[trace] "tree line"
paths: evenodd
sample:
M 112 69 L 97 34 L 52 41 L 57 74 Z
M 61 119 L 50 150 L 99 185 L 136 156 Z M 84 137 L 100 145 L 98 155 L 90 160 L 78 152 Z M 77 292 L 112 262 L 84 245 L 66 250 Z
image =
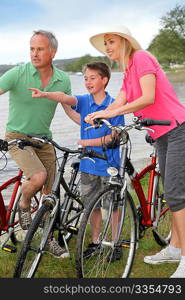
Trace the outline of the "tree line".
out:
M 161 17 L 160 22 L 160 28 L 158 33 L 152 40 L 146 50 L 150 51 L 158 60 L 162 64 L 164 68 L 167 68 L 174 64 L 181 64 L 185 65 L 185 5 L 176 5 L 172 10 L 168 11 L 165 15 Z M 82 70 L 83 65 L 89 62 L 97 60 L 105 62 L 109 65 L 111 65 L 112 70 L 117 70 L 118 66 L 115 62 L 111 63 L 107 57 L 100 56 L 94 57 L 88 54 L 76 60 L 65 64 L 64 67 L 66 71 L 78 72 Z

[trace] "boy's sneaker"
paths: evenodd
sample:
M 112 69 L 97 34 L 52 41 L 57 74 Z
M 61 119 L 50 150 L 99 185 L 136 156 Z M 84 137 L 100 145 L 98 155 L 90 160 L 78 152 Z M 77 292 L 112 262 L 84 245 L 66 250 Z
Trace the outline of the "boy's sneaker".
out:
M 181 261 L 175 272 L 169 277 L 172 278 L 185 278 L 185 264 L 183 260 L 183 262 Z
M 19 205 L 18 210 L 19 222 L 22 229 L 24 230 L 28 230 L 29 227 L 32 221 L 31 216 L 30 207 L 26 208 L 21 208 Z
M 111 252 L 107 258 L 107 262 L 114 262 L 120 260 L 122 256 L 122 249 L 119 247 L 115 247 L 113 251 L 114 252 Z
M 168 246 L 162 250 L 154 255 L 150 256 L 145 256 L 144 258 L 144 262 L 149 264 L 153 264 L 170 263 L 176 263 L 180 261 L 181 259 L 181 255 L 179 254 L 173 254 L 169 251 L 169 247 Z
M 58 258 L 65 258 L 69 257 L 69 254 L 67 250 L 66 252 L 66 249 L 60 247 L 57 241 L 53 238 L 48 238 L 45 248 L 45 251 L 48 252 L 54 256 Z
M 92 242 L 92 243 L 89 244 L 87 249 L 85 250 L 83 254 L 83 258 L 87 259 L 89 258 L 96 253 L 100 253 L 100 245 Z

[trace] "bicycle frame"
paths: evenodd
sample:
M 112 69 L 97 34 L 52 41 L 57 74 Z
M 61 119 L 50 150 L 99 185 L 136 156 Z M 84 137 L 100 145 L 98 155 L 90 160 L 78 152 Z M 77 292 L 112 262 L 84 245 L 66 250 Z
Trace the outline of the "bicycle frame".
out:
M 153 202 L 153 192 L 154 182 L 155 176 L 158 176 L 159 174 L 158 170 L 156 168 L 157 161 L 156 150 L 154 150 L 154 152 L 151 157 L 151 163 L 146 167 L 134 176 L 131 180 L 139 200 L 142 213 L 142 217 L 141 224 L 145 226 L 151 226 L 153 221 L 151 218 L 151 210 Z M 140 180 L 146 176 L 146 174 L 149 174 L 149 178 L 148 191 L 147 197 L 146 199 Z
M 69 153 L 65 152 L 63 158 L 62 162 L 59 167 L 58 170 L 52 189 L 52 193 L 57 197 L 60 198 L 60 186 L 61 184 L 63 188 L 66 193 L 67 196 L 70 197 L 81 205 L 83 211 L 84 206 L 76 194 L 75 194 L 70 190 L 71 186 L 68 186 L 63 176 L 65 172 L 65 166 L 69 156 Z M 66 222 L 67 213 L 66 215 L 66 213 L 68 204 L 65 200 L 62 204 L 62 211 L 60 211 L 60 220 L 62 220 L 60 226 L 63 227 L 67 226 L 71 222 L 77 218 L 78 218 L 81 213 L 81 211 L 75 214 L 75 216 L 71 218 Z
M 11 178 L 4 183 L 0 186 L 0 230 L 7 231 L 8 231 L 9 228 L 14 226 L 14 225 L 18 223 L 9 224 L 10 215 L 14 205 L 18 190 L 22 184 L 22 177 L 23 173 L 22 170 L 19 170 L 17 176 Z M 11 198 L 9 202 L 7 207 L 5 206 L 3 197 L 2 192 L 4 190 L 9 186 L 12 184 L 15 184 L 12 193 Z
M 123 145 L 122 157 L 122 161 L 121 166 L 127 166 L 122 168 L 121 169 L 120 174 L 123 178 L 124 174 L 124 170 L 126 167 L 126 172 L 127 172 L 129 176 L 134 189 L 137 195 L 140 204 L 140 208 L 142 213 L 142 218 L 141 223 L 143 226 L 150 227 L 154 221 L 151 216 L 151 210 L 153 202 L 153 192 L 155 176 L 159 176 L 159 172 L 157 169 L 157 152 L 155 147 L 153 153 L 149 156 L 151 156 L 151 163 L 139 172 L 136 172 L 136 171 L 132 163 L 129 159 L 127 155 L 128 151 L 128 146 L 126 142 L 126 145 Z M 146 197 L 142 186 L 141 181 L 147 174 L 149 174 L 149 178 L 148 191 L 147 197 Z

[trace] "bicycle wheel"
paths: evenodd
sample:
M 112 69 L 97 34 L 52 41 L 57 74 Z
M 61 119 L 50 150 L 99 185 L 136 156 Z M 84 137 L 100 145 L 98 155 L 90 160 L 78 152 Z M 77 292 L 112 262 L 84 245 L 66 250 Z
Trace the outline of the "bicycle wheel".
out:
M 132 199 L 130 195 L 127 191 L 120 197 L 120 190 L 114 186 L 110 186 L 101 193 L 97 199 L 89 203 L 89 205 L 85 210 L 81 223 L 77 240 L 77 252 L 76 256 L 77 268 L 77 274 L 78 278 L 109 278 L 113 277 L 117 278 L 122 277 L 128 277 L 134 260 L 137 238 L 137 220 L 135 207 Z M 88 246 L 92 241 L 92 234 L 90 226 L 92 215 L 100 206 L 102 218 L 99 232 L 98 245 L 93 253 L 86 255 Z M 120 253 L 119 261 L 112 259 L 116 250 Z
M 12 232 L 10 236 L 10 238 L 13 244 L 16 245 L 17 243 L 18 242 L 24 240 L 25 236 L 25 232 L 21 229 L 19 222 L 18 212 L 18 208 L 19 202 L 21 198 L 21 193 L 20 189 L 17 193 L 16 199 L 10 216 L 9 223 L 10 224 L 14 224 L 14 226 L 12 228 Z M 39 206 L 39 198 L 37 193 L 35 196 L 31 198 L 31 207 L 32 219 L 33 219 L 37 210 Z
M 58 240 L 60 245 L 60 246 L 64 245 L 64 237 L 67 244 L 71 239 L 73 235 L 78 233 L 78 226 L 82 209 L 82 205 L 75 200 L 71 197 L 65 193 L 64 197 L 64 201 L 62 205 L 61 206 L 61 215 L 63 211 L 67 212 L 63 218 L 61 223 L 62 227 L 62 228 L 59 232 Z M 79 164 L 78 166 L 75 165 L 72 170 L 70 179 L 69 183 L 69 187 L 72 193 L 80 200 L 80 174 L 78 171 Z M 79 213 L 78 215 L 76 214 Z
M 37 212 L 33 221 L 30 226 L 18 257 L 16 265 L 14 274 L 13 278 L 30 278 L 34 277 L 34 275 L 37 269 L 42 256 L 44 252 L 44 248 L 54 222 L 56 214 L 52 217 L 49 205 L 42 205 L 40 209 Z
M 160 175 L 156 175 L 158 176 L 155 176 L 154 185 L 154 194 L 153 217 L 154 220 L 153 225 L 153 235 L 156 241 L 160 246 L 164 246 L 168 244 L 170 240 L 171 236 L 171 213 L 165 199 L 164 198 L 164 192 L 163 187 L 162 180 Z

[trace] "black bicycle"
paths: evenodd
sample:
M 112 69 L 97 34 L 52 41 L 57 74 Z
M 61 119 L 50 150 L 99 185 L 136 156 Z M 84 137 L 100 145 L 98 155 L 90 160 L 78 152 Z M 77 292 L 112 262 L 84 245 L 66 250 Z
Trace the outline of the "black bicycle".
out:
M 106 160 L 106 156 L 96 152 L 82 148 L 75 150 L 60 146 L 54 141 L 44 136 L 40 137 L 32 137 L 38 140 L 40 144 L 43 143 L 50 143 L 57 149 L 64 153 L 61 162 L 58 162 L 58 169 L 52 189 L 52 193 L 43 197 L 41 206 L 34 218 L 30 226 L 18 257 L 13 278 L 31 278 L 35 275 L 42 257 L 45 252 L 45 248 L 47 240 L 51 232 L 57 232 L 60 246 L 64 244 L 66 249 L 69 253 L 68 245 L 67 245 L 72 235 L 78 232 L 78 228 L 80 217 L 83 211 L 84 207 L 80 197 L 80 191 L 79 184 L 80 186 L 79 171 L 79 162 L 72 163 L 71 168 L 71 175 L 68 184 L 64 178 L 65 168 L 68 160 L 73 156 L 78 156 L 79 159 L 90 158 L 94 157 Z M 62 191 L 65 191 L 64 195 L 62 197 Z

